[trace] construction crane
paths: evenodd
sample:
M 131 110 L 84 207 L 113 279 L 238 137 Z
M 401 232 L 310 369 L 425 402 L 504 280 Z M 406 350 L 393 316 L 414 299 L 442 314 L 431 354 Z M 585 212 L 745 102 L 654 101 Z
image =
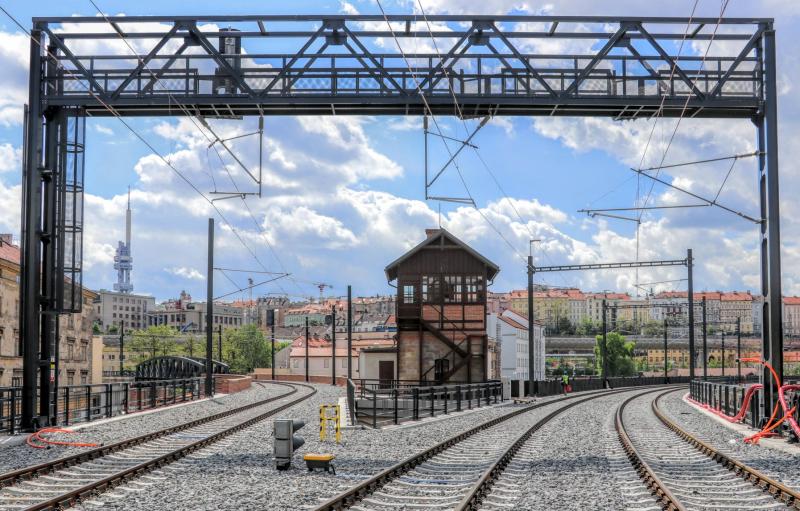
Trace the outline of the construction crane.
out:
M 324 291 L 325 287 L 333 289 L 333 285 L 325 283 L 313 283 L 313 285 L 317 286 L 319 289 L 320 294 L 319 295 L 319 302 L 322 303 L 324 295 Z

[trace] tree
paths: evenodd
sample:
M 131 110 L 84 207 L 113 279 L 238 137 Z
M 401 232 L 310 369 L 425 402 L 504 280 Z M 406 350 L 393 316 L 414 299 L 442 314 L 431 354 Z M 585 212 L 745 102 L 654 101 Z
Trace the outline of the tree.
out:
M 242 374 L 252 372 L 255 367 L 270 367 L 271 361 L 271 349 L 261 330 L 256 325 L 250 324 L 237 329 L 229 329 L 224 332 L 223 341 L 223 357 L 230 367 L 232 373 Z M 276 342 L 276 353 L 278 347 Z
M 93 335 L 100 335 L 102 332 L 100 326 L 97 322 L 94 322 L 92 326 Z
M 161 355 L 164 356 L 178 354 L 178 348 L 176 340 L 178 333 L 174 328 L 164 325 L 159 325 L 155 326 L 150 326 L 145 330 L 140 330 L 134 331 L 131 337 L 129 346 L 131 351 L 138 353 L 138 362 Z
M 182 348 L 183 353 L 189 357 L 205 357 L 204 343 L 198 340 L 197 336 L 189 335 L 184 341 Z
M 626 341 L 625 337 L 616 332 L 611 332 L 607 334 L 606 350 L 608 358 L 607 367 L 609 377 L 614 376 L 631 376 L 637 373 L 633 357 L 635 343 L 631 341 Z M 597 374 L 601 374 L 603 365 L 602 348 L 602 336 L 597 334 L 595 349 L 594 347 Z
M 642 334 L 646 336 L 663 336 L 663 322 L 658 321 L 654 320 L 648 320 L 642 327 Z
M 578 335 L 594 335 L 598 333 L 600 329 L 597 325 L 592 322 L 589 318 L 584 318 L 580 325 L 576 329 L 575 333 Z
M 557 324 L 557 329 L 560 334 L 571 335 L 575 332 L 573 325 L 567 317 L 560 317 Z

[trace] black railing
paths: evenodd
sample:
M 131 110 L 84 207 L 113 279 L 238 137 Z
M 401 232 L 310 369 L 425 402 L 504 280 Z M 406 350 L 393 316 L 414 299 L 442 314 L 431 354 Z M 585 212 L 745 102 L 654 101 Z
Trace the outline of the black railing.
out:
M 394 387 L 376 388 L 361 386 L 356 395 L 355 404 L 357 421 L 376 428 L 385 425 L 418 420 L 424 418 L 470 409 L 503 401 L 502 383 L 497 380 L 483 383 L 463 384 L 452 384 L 437 386 L 404 385 L 398 384 Z
M 58 387 L 57 414 L 53 425 L 62 426 L 91 421 L 198 399 L 205 395 L 205 378 L 190 378 L 186 379 L 78 385 Z M 21 387 L 1 387 L 0 392 L 0 433 L 16 434 L 20 429 L 21 401 L 22 391 Z
M 742 409 L 747 392 L 750 386 L 736 383 L 736 377 L 727 377 L 711 381 L 695 380 L 690 383 L 690 397 L 695 400 L 731 417 L 736 416 Z M 762 419 L 760 405 L 761 389 L 755 389 L 752 394 L 742 421 L 756 428 L 761 427 Z M 796 405 L 800 405 L 800 392 L 787 391 L 787 401 L 790 408 Z M 752 383 L 757 381 L 756 375 L 751 375 L 744 381 Z M 800 420 L 800 411 L 796 408 L 794 414 L 795 418 Z M 780 414 L 784 413 L 779 409 Z

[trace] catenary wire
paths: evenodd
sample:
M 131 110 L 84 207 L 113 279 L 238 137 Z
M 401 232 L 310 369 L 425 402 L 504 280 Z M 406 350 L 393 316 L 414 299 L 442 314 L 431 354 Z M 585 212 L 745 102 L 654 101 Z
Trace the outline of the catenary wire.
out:
M 114 25 L 108 18 L 106 14 L 101 10 L 95 0 L 89 0 L 89 1 L 120 38 L 132 53 L 140 62 L 150 75 L 155 82 L 162 83 L 158 77 L 141 58 L 125 37 Z M 303 291 L 289 273 L 272 245 L 269 241 L 264 230 L 253 214 L 248 204 L 244 195 L 242 195 L 241 199 L 245 205 L 247 212 L 261 233 L 264 240 L 275 259 L 285 274 L 290 275 L 290 278 L 301 293 Z M 166 94 L 171 105 L 173 100 L 197 129 L 209 142 L 214 142 L 197 122 L 194 118 L 194 114 L 191 112 L 172 95 L 167 88 L 162 86 Z M 238 193 L 239 189 L 215 144 L 213 147 L 232 183 Z M 253 251 L 251 253 L 258 263 L 266 270 L 266 266 L 260 261 Z M 214 136 L 215 140 L 220 140 L 220 137 L 212 130 L 210 126 L 206 127 Z M 223 145 L 235 160 L 237 158 L 228 147 Z M 225 220 L 234 233 L 235 231 L 232 224 Z M 279 282 L 278 288 L 285 292 L 285 291 Z M 244 242 L 237 233 L 237 237 L 244 245 Z M 212 175 L 212 181 L 214 181 L 213 174 Z

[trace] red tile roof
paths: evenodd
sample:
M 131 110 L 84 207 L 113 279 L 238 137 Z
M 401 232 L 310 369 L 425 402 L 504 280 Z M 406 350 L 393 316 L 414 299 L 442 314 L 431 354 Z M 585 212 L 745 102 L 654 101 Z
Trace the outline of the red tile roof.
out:
M 4 243 L 0 243 L 0 259 L 6 260 L 16 264 L 20 264 L 21 258 L 21 252 L 20 247 L 3 242 Z
M 783 298 L 784 304 L 789 305 L 800 305 L 800 297 L 794 296 L 788 296 Z

